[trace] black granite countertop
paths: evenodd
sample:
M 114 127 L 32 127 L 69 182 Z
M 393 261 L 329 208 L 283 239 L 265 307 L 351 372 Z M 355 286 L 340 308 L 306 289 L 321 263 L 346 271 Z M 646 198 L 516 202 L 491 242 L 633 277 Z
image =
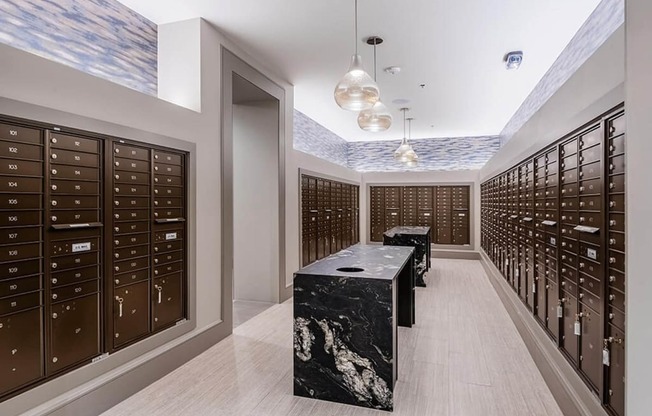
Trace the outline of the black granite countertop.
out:
M 397 234 L 425 235 L 429 233 L 431 227 L 425 226 L 398 226 L 384 232 L 388 237 L 392 237 Z
M 313 263 L 299 270 L 295 275 L 303 275 L 345 277 L 391 280 L 395 279 L 414 251 L 414 247 L 396 246 L 362 245 L 357 244 Z M 339 271 L 338 268 L 361 268 L 363 271 Z M 427 227 L 415 227 L 419 228 L 429 228 Z

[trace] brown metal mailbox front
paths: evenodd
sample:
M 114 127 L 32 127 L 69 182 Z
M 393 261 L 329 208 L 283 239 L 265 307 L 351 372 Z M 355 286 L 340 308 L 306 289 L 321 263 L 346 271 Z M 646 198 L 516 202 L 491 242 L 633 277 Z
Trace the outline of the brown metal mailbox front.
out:
M 152 295 L 153 307 L 153 325 L 155 330 L 165 327 L 183 318 L 183 299 L 182 276 L 181 272 L 170 275 L 154 279 Z

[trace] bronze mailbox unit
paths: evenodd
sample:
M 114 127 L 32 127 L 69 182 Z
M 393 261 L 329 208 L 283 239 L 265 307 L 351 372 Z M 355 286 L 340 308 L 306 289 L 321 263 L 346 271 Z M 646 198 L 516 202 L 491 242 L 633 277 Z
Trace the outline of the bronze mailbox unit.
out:
M 0 117 L 0 271 L 0 401 L 90 362 L 105 353 L 110 353 L 184 320 L 187 312 L 186 213 L 186 152 L 70 129 L 52 127 L 39 122 Z
M 562 352 L 612 415 L 624 415 L 625 376 L 624 372 L 626 280 L 625 267 L 625 170 L 624 159 L 626 135 L 624 109 L 620 106 L 599 117 L 507 171 L 483 183 L 481 187 L 481 246 Z

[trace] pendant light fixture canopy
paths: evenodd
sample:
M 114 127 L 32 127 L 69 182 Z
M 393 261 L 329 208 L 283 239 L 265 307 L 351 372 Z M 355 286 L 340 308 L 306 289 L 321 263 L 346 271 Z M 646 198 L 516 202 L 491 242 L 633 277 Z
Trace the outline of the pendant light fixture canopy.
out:
M 357 25 L 357 0 L 355 0 L 355 53 L 352 57 L 350 66 L 348 71 L 336 86 L 334 93 L 335 100 L 340 107 L 346 110 L 358 112 L 364 110 L 370 110 L 379 99 L 379 89 L 376 83 L 364 70 L 361 57 L 358 53 L 358 42 L 357 38 L 358 34 Z
M 380 132 L 389 129 L 392 123 L 392 116 L 387 107 L 379 99 L 373 106 L 371 109 L 361 111 L 358 117 L 358 123 L 360 128 L 366 131 L 373 132 Z M 372 36 L 367 39 L 367 44 L 373 45 L 374 51 L 374 81 L 376 81 L 377 62 L 376 61 L 376 46 L 383 43 L 383 39 L 376 36 Z

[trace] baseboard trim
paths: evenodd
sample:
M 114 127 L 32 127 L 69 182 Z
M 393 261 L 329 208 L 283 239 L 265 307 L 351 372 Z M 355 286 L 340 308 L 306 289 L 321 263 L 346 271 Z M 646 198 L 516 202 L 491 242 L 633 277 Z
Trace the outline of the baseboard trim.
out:
M 483 250 L 479 254 L 483 266 L 493 286 L 511 318 L 543 377 L 559 406 L 565 416 L 608 416 L 597 397 L 593 394 L 536 320 Z
M 431 257 L 434 258 L 457 259 L 477 260 L 481 259 L 480 253 L 476 251 L 460 250 L 436 249 L 431 249 Z

